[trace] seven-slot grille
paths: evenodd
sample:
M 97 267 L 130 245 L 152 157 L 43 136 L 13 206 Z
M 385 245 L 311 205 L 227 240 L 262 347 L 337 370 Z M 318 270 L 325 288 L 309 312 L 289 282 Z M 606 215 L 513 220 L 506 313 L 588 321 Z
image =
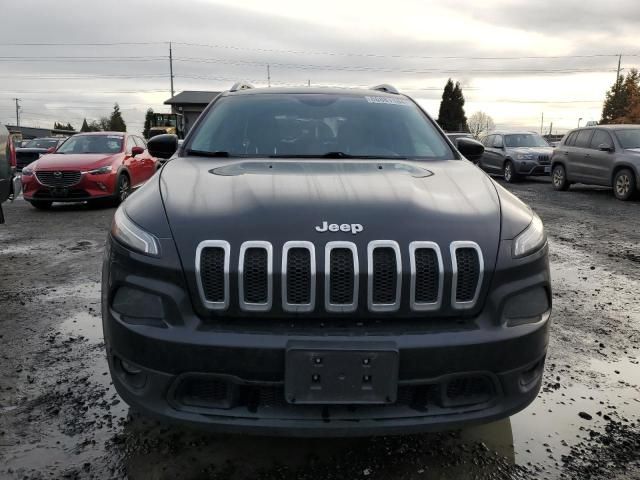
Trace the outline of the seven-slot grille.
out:
M 539 155 L 538 158 L 539 163 L 542 164 L 550 164 L 550 156 L 548 155 Z
M 81 176 L 81 171 L 37 171 L 35 174 L 38 181 L 45 186 L 55 188 L 63 188 L 70 187 L 79 183 Z
M 388 312 L 398 310 L 401 303 L 402 281 L 401 247 L 395 241 L 373 241 L 368 244 L 366 273 L 359 270 L 357 246 L 351 242 L 330 242 L 325 245 L 324 280 L 324 309 L 329 312 L 354 312 L 358 307 L 359 277 L 365 274 L 367 278 L 367 307 L 371 312 Z M 270 311 L 273 303 L 273 246 L 267 241 L 250 241 L 242 244 L 238 256 L 238 294 L 233 296 L 243 311 Z M 290 312 L 309 312 L 314 311 L 317 287 L 315 246 L 310 242 L 296 241 L 285 243 L 282 250 L 281 289 L 283 310 Z M 438 310 L 442 305 L 445 275 L 441 250 L 435 242 L 411 242 L 408 253 L 411 266 L 410 277 L 410 310 L 415 311 Z M 223 241 L 205 241 L 198 246 L 196 262 L 200 294 L 206 306 L 212 309 L 226 309 L 230 304 L 229 264 L 231 259 L 230 245 Z M 484 265 L 480 247 L 473 242 L 454 242 L 450 245 L 452 270 L 451 283 L 451 307 L 458 309 L 472 308 L 476 303 L 482 282 Z

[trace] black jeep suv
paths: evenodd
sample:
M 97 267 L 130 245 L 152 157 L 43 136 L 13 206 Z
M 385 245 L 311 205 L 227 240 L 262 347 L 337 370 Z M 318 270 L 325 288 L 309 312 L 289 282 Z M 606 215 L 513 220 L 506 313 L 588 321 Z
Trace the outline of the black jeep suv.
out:
M 414 101 L 387 85 L 360 91 L 349 89 L 257 89 L 238 84 L 209 104 L 179 149 L 176 136 L 162 135 L 149 140 L 149 149 L 155 157 L 177 156 L 117 210 L 107 245 L 103 271 L 102 308 L 104 333 L 111 375 L 119 393 L 132 407 L 151 415 L 223 431 L 310 436 L 339 436 L 410 432 L 454 427 L 468 422 L 489 421 L 513 414 L 531 403 L 539 390 L 547 346 L 551 301 L 547 239 L 539 217 L 460 154 L 477 157 L 483 151 L 477 142 L 458 139 L 458 151 L 434 122 Z

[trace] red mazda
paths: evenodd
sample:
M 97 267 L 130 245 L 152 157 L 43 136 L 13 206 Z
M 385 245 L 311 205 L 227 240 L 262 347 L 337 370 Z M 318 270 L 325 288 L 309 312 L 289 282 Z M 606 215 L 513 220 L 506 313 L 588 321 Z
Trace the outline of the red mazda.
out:
M 145 142 L 141 137 L 121 132 L 97 132 L 77 134 L 69 138 L 53 153 L 44 155 L 22 170 L 23 195 L 35 208 L 48 209 L 55 202 L 104 201 L 111 200 L 115 203 L 120 203 L 135 189 L 148 180 L 155 172 L 159 164 L 147 151 Z

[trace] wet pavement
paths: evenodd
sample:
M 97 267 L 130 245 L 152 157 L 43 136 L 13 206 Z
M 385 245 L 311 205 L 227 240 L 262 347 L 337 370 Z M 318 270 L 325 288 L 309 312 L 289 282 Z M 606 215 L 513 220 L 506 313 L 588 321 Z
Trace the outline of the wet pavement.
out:
M 352 439 L 290 439 L 219 435 L 162 424 L 130 412 L 111 386 L 103 350 L 99 303 L 101 256 L 113 209 L 94 209 L 83 206 L 60 206 L 49 212 L 37 211 L 21 200 L 4 206 L 8 224 L 0 227 L 0 478 L 18 479 L 63 478 L 200 479 L 486 479 L 640 479 L 640 202 L 618 202 L 608 190 L 573 186 L 570 192 L 554 192 L 546 180 L 534 180 L 507 187 L 531 205 L 541 215 L 550 236 L 554 302 L 553 324 L 543 386 L 534 404 L 509 419 L 452 432 L 411 436 Z

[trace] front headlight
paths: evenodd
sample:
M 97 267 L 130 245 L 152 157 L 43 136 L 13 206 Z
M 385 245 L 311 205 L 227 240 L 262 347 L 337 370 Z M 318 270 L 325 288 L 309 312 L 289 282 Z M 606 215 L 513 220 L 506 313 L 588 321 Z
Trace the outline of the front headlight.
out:
M 87 173 L 93 175 L 106 174 L 111 172 L 112 170 L 112 166 L 110 165 L 108 166 L 102 167 L 97 169 L 91 170 L 85 173 Z
M 533 155 L 531 154 L 517 154 L 517 159 L 522 160 L 529 160 L 533 159 Z
M 134 223 L 125 213 L 123 207 L 119 207 L 115 213 L 111 230 L 112 235 L 119 241 L 131 249 L 150 256 L 159 256 L 160 250 L 158 239 L 153 235 L 147 232 Z
M 22 169 L 21 174 L 24 176 L 32 176 L 33 174 L 33 169 L 27 166 Z
M 532 221 L 527 228 L 514 239 L 512 253 L 514 258 L 522 257 L 533 253 L 541 248 L 545 243 L 547 238 L 541 219 L 534 212 Z

